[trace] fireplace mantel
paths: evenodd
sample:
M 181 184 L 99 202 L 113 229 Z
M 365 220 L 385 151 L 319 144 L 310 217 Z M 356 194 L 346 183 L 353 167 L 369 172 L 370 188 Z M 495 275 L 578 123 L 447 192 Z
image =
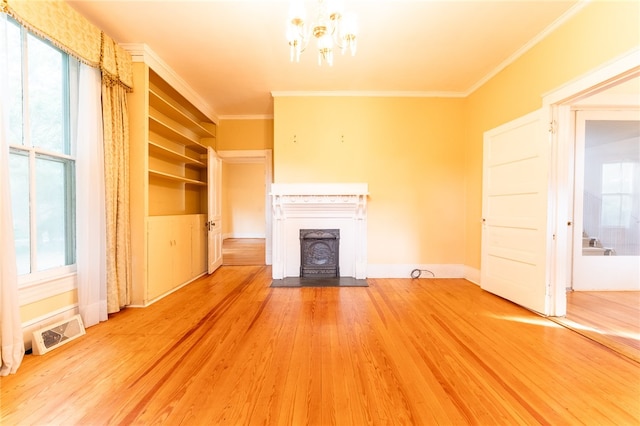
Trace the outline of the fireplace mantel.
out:
M 271 190 L 273 217 L 273 256 L 272 275 L 274 279 L 299 276 L 300 262 L 299 231 L 306 228 L 317 229 L 329 228 L 340 229 L 341 240 L 340 244 L 340 268 L 341 276 L 366 279 L 367 251 L 367 205 L 368 185 L 364 183 L 296 183 L 294 184 L 272 184 Z

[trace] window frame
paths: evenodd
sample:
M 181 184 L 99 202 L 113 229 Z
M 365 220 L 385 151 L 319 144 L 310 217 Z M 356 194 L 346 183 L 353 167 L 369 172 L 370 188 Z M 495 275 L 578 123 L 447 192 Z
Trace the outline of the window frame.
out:
M 45 39 L 31 32 L 12 18 L 8 17 L 8 25 L 14 25 L 20 29 L 22 114 L 22 139 L 18 145 L 9 143 L 10 155 L 23 155 L 28 158 L 29 242 L 30 272 L 18 275 L 18 287 L 20 291 L 21 304 L 45 298 L 73 289 L 75 285 L 75 276 L 77 269 L 76 234 L 76 153 L 73 126 L 76 120 L 78 61 Z M 34 37 L 62 56 L 61 71 L 62 112 L 65 118 L 62 128 L 63 145 L 62 153 L 34 146 L 31 136 L 29 94 L 29 37 Z M 38 246 L 37 219 L 36 163 L 37 159 L 58 162 L 63 165 L 64 182 L 63 187 L 64 197 L 63 202 L 65 214 L 63 219 L 65 224 L 65 265 L 57 266 L 42 270 L 37 270 Z

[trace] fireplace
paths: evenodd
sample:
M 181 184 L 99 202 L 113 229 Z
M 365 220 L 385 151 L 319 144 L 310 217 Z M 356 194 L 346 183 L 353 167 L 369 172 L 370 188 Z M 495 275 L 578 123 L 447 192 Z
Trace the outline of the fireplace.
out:
M 329 278 L 340 277 L 339 268 L 339 241 L 340 229 L 300 229 L 300 248 L 301 256 L 300 277 L 317 278 Z
M 356 279 L 366 279 L 367 261 L 367 207 L 368 185 L 364 183 L 303 183 L 293 184 L 273 183 L 271 189 L 273 221 L 273 253 L 272 276 L 274 280 L 290 277 L 301 277 L 304 273 L 302 265 L 304 261 L 301 252 L 301 231 L 306 230 L 327 232 L 331 230 L 339 231 L 335 238 L 324 238 L 323 244 L 336 244 L 336 268 L 334 277 L 352 277 Z M 318 256 L 315 263 L 320 263 L 326 261 Z M 326 240 L 335 240 L 330 243 Z M 323 249 L 317 252 L 324 253 Z

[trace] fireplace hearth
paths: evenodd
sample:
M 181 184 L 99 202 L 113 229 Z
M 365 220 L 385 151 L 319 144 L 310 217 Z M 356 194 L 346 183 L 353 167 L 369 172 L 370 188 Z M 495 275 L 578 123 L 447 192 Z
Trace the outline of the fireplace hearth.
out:
M 340 277 L 339 266 L 339 249 L 340 229 L 300 229 L 300 247 L 301 259 L 300 266 L 300 277 L 305 278 L 333 278 Z

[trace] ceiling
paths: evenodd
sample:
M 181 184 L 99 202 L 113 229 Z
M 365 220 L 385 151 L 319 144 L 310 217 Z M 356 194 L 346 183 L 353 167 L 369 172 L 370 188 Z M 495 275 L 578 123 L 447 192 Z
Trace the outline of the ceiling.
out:
M 345 8 L 357 15 L 359 24 L 358 49 L 355 57 L 336 55 L 333 67 L 318 64 L 314 44 L 303 53 L 299 63 L 290 63 L 286 36 L 286 23 L 289 5 L 288 1 L 248 0 L 173 1 L 169 0 L 66 0 L 69 4 L 119 43 L 144 43 L 195 91 L 220 118 L 273 115 L 273 92 L 341 92 L 345 94 L 466 96 L 539 38 L 563 16 L 585 4 L 580 0 L 501 0 L 497 1 L 479 0 L 345 0 Z M 315 2 L 306 2 L 308 10 L 313 10 Z

